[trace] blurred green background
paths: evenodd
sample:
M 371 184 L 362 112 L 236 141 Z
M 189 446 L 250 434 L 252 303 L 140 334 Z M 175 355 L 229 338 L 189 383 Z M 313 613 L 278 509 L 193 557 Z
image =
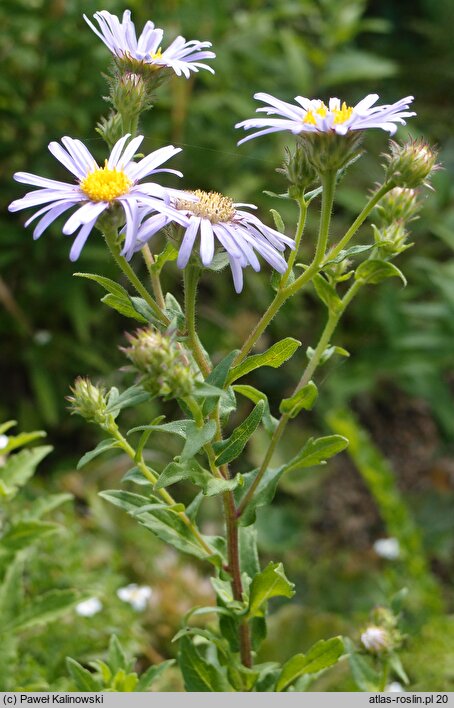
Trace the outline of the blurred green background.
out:
M 366 292 L 351 309 L 336 336 L 336 343 L 351 351 L 351 359 L 331 362 L 320 372 L 321 404 L 316 423 L 304 419 L 293 425 L 287 445 L 293 449 L 313 430 L 326 431 L 328 410 L 349 407 L 394 468 L 399 489 L 421 530 L 424 548 L 449 613 L 453 611 L 454 491 L 453 339 L 454 335 L 454 138 L 452 132 L 454 83 L 453 0 L 374 0 L 243 0 L 168 0 L 164 3 L 131 0 L 129 6 L 138 29 L 150 18 L 172 38 L 178 34 L 213 42 L 215 77 L 203 71 L 188 81 L 175 79 L 160 90 L 156 108 L 142 120 L 145 151 L 171 143 L 184 148 L 172 166 L 183 170 L 185 187 L 220 190 L 239 201 L 259 204 L 262 219 L 271 223 L 270 208 L 280 209 L 290 235 L 297 215 L 294 205 L 265 196 L 262 190 L 285 191 L 282 177 L 277 173 L 289 135 L 277 134 L 237 147 L 236 122 L 254 115 L 253 92 L 264 91 L 290 101 L 296 95 L 345 98 L 350 104 L 375 91 L 384 103 L 412 94 L 417 115 L 397 138 L 424 136 L 439 147 L 443 169 L 433 178 L 434 192 L 425 191 L 423 212 L 413 226 L 415 246 L 399 260 L 410 284 L 403 290 L 394 282 Z M 125 329 L 136 327 L 100 304 L 97 285 L 71 277 L 75 269 L 118 277 L 100 237 L 93 233 L 76 267 L 68 261 L 70 242 L 55 225 L 36 243 L 22 225 L 29 214 L 8 215 L 7 204 L 24 193 L 11 176 L 18 169 L 63 179 L 67 178 L 45 146 L 64 135 L 80 138 L 102 160 L 105 147 L 93 127 L 108 107 L 103 100 L 109 53 L 81 18 L 103 8 L 118 14 L 126 8 L 117 0 L 106 0 L 102 7 L 91 0 L 2 0 L 0 8 L 1 211 L 0 288 L 0 420 L 16 418 L 22 430 L 45 428 L 56 450 L 44 465 L 36 494 L 48 485 L 75 493 L 77 504 L 64 523 L 83 534 L 77 551 L 91 568 L 112 564 L 103 592 L 122 579 L 165 586 L 165 575 L 150 557 L 165 550 L 95 498 L 97 489 L 118 485 L 123 463 L 97 465 L 83 475 L 74 471 L 78 457 L 98 441 L 96 432 L 68 414 L 64 397 L 77 374 L 112 383 L 121 380 L 112 370 L 124 364 L 119 350 Z M 263 555 L 286 560 L 289 575 L 299 586 L 299 603 L 277 610 L 267 652 L 273 658 L 327 634 L 352 631 L 372 607 L 405 583 L 405 568 L 389 567 L 372 552 L 372 541 L 390 534 L 375 488 L 368 484 L 345 455 L 320 474 L 286 483 L 260 532 Z M 216 358 L 240 343 L 272 297 L 267 269 L 260 276 L 248 271 L 242 296 L 234 297 L 229 273 L 205 274 L 199 299 L 202 339 Z M 367 153 L 351 170 L 339 189 L 332 237 L 342 233 L 364 202 L 365 194 L 382 175 L 378 155 L 386 149 L 387 135 L 377 131 L 366 137 Z M 411 679 L 425 690 L 454 690 L 454 676 L 432 657 L 446 655 L 446 633 L 454 630 L 436 612 L 425 628 L 424 642 L 410 643 Z M 290 333 L 303 341 L 302 351 L 317 341 L 324 314 L 310 293 L 289 302 L 261 342 L 264 346 Z M 151 608 L 145 624 L 151 635 L 118 620 L 119 629 L 146 658 L 150 644 L 165 657 L 174 651 L 168 640 L 179 619 L 165 604 Z M 266 369 L 250 382 L 266 388 L 273 406 L 294 382 L 303 363 L 303 353 L 279 373 Z M 101 619 L 86 635 L 79 626 L 79 661 L 102 645 L 108 630 Z M 189 568 L 172 558 L 168 575 L 176 595 L 191 582 L 179 576 Z M 78 562 L 54 560 L 56 578 L 69 574 L 82 584 Z M 181 296 L 181 276 L 172 265 L 164 274 L 165 288 Z M 49 681 L 59 675 L 61 657 L 70 652 L 62 635 Z M 306 237 L 309 250 L 319 209 L 315 204 Z M 248 453 L 252 465 L 260 454 L 260 437 Z M 217 508 L 207 509 L 206 524 L 216 524 Z M 151 453 L 161 461 L 168 441 Z M 30 663 L 29 675 L 38 672 L 38 660 Z M 358 242 L 372 237 L 364 226 Z M 288 644 L 282 641 L 282 627 L 287 627 Z M 146 277 L 138 257 L 135 267 Z

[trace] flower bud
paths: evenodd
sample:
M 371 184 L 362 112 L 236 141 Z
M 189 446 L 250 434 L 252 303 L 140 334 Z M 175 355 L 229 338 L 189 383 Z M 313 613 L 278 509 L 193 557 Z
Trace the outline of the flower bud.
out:
M 412 246 L 406 242 L 409 234 L 401 222 L 395 222 L 387 226 L 380 228 L 372 224 L 372 227 L 376 246 L 380 249 L 382 256 L 386 258 L 397 255 Z
M 111 415 L 107 413 L 107 402 L 105 389 L 96 386 L 87 378 L 79 377 L 75 380 L 74 385 L 71 389 L 73 396 L 68 396 L 67 399 L 70 403 L 70 409 L 72 414 L 77 414 L 81 416 L 86 420 L 97 424 L 102 427 L 106 427 L 111 419 Z
M 388 631 L 384 628 L 379 626 L 371 625 L 361 634 L 361 642 L 367 651 L 374 654 L 378 654 L 391 648 L 392 641 Z
M 380 201 L 376 208 L 376 212 L 379 216 L 380 226 L 388 226 L 397 221 L 406 223 L 415 219 L 417 213 L 421 207 L 416 190 L 408 188 L 396 187 L 386 194 Z
M 185 354 L 182 346 L 171 336 L 149 327 L 138 331 L 133 335 L 126 335 L 130 346 L 122 349 L 135 368 L 141 375 L 141 382 L 144 388 L 153 395 L 158 395 L 166 398 L 184 398 L 191 394 L 194 384 L 194 375 L 191 369 L 189 358 Z
M 100 135 L 111 149 L 115 144 L 123 135 L 123 127 L 121 115 L 117 112 L 111 111 L 107 117 L 102 116 L 96 126 L 96 132 Z
M 300 199 L 308 187 L 314 186 L 318 181 L 317 174 L 314 168 L 308 161 L 304 147 L 297 138 L 296 148 L 293 155 L 288 147 L 285 148 L 285 155 L 282 167 L 276 169 L 277 172 L 283 174 L 289 183 L 289 197 L 296 199 Z
M 116 82 L 112 85 L 111 98 L 112 103 L 118 112 L 123 115 L 138 115 L 147 107 L 148 101 L 148 94 L 145 80 L 141 75 L 127 70 L 124 74 L 120 74 Z
M 388 163 L 386 167 L 386 179 L 393 182 L 396 186 L 410 188 L 414 188 L 420 185 L 425 184 L 425 180 L 430 176 L 431 172 L 437 169 L 438 165 L 436 164 L 437 152 L 432 148 L 423 139 L 410 141 L 402 145 L 390 140 L 390 153 L 384 156 Z
M 357 130 L 348 132 L 344 135 L 339 135 L 334 132 L 306 132 L 299 135 L 298 138 L 299 143 L 304 151 L 307 162 L 315 171 L 320 176 L 329 171 L 336 171 L 347 165 L 351 161 L 361 154 L 360 146 L 362 141 L 362 131 Z

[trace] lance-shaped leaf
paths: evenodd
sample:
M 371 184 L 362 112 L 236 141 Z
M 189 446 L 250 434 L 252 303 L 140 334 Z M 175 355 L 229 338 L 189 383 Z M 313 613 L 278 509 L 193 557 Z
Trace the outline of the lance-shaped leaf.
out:
M 256 520 L 256 509 L 263 506 L 271 503 L 275 495 L 278 483 L 280 478 L 284 472 L 284 466 L 277 468 L 268 468 L 261 479 L 252 498 L 241 516 L 239 520 L 239 524 L 246 527 L 251 525 Z M 258 472 L 258 468 L 252 471 L 243 475 L 244 481 L 244 485 L 241 489 L 237 489 L 235 493 L 236 502 L 239 507 L 242 500 L 247 493 L 255 478 Z
M 124 316 L 135 320 L 143 324 L 147 323 L 147 319 L 137 312 L 130 299 L 129 296 L 121 298 L 109 293 L 100 299 L 103 303 L 115 310 Z
M 31 449 L 25 449 L 9 457 L 0 469 L 0 498 L 3 496 L 13 496 L 17 491 L 21 487 L 33 476 L 37 466 L 42 459 L 54 449 L 50 446 L 39 446 Z
M 344 645 L 341 637 L 335 637 L 328 640 L 321 640 L 311 647 L 307 654 L 298 654 L 294 656 L 283 665 L 281 673 L 276 686 L 276 691 L 283 691 L 298 678 L 304 675 L 318 673 L 335 664 L 344 652 Z
M 335 354 L 346 357 L 350 356 L 349 352 L 345 349 L 341 347 L 332 345 L 328 345 L 320 358 L 319 366 L 324 364 Z M 313 357 L 315 351 L 312 347 L 308 347 L 306 351 L 306 356 L 310 361 Z
M 175 664 L 175 659 L 169 659 L 171 660 L 164 661 L 157 665 L 154 665 L 150 667 L 141 675 L 137 684 L 135 688 L 135 692 L 143 692 L 147 691 L 151 686 L 159 677 L 162 673 Z
M 339 264 L 344 260 L 358 254 L 369 250 L 373 248 L 375 244 L 371 244 L 367 245 L 357 245 L 341 251 L 339 253 L 336 257 L 325 262 L 325 266 L 333 264 Z
M 88 273 L 76 272 L 74 276 L 83 278 L 91 280 L 96 282 L 100 285 L 109 293 L 119 298 L 129 298 L 127 291 L 121 285 L 114 281 L 106 277 L 100 275 Z
M 13 618 L 12 618 L 2 626 L 2 631 L 7 632 L 17 631 L 22 631 L 31 627 L 47 623 L 55 620 L 70 610 L 76 604 L 80 601 L 80 597 L 73 590 L 53 590 L 41 595 L 33 598 L 33 602 L 29 605 L 25 607 Z
M 36 431 L 28 433 L 21 433 L 15 436 L 8 436 L 8 440 L 6 445 L 0 449 L 0 454 L 3 456 L 18 448 L 23 446 L 37 439 L 41 438 L 46 437 L 46 433 L 43 431 Z
M 0 547 L 9 552 L 16 552 L 27 547 L 41 538 L 56 532 L 59 528 L 58 524 L 36 520 L 22 520 L 12 524 L 1 538 L 0 543 Z
M 206 383 L 216 387 L 221 388 L 225 385 L 229 371 L 231 367 L 233 361 L 238 354 L 239 350 L 233 350 L 221 360 L 211 372 L 206 379 Z
M 377 284 L 388 278 L 395 277 L 399 277 L 405 286 L 407 283 L 406 278 L 400 270 L 393 264 L 389 262 L 376 259 L 367 260 L 360 264 L 357 269 L 355 275 L 355 279 L 360 282 L 368 284 Z
M 113 438 L 109 438 L 102 441 L 92 450 L 84 454 L 77 464 L 77 469 L 80 469 L 93 459 L 99 455 L 109 450 L 114 449 L 120 447 L 119 442 Z
M 275 417 L 271 415 L 268 399 L 265 393 L 252 386 L 239 384 L 232 387 L 234 391 L 244 396 L 255 403 L 263 400 L 265 404 L 263 415 L 263 425 L 266 431 L 269 435 L 273 434 L 278 423 L 278 421 Z
M 289 581 L 285 575 L 282 563 L 271 563 L 262 572 L 255 576 L 251 583 L 248 613 L 249 618 L 264 614 L 264 606 L 272 597 L 281 596 L 291 598 L 294 594 L 294 584 Z
M 262 417 L 265 406 L 264 401 L 259 401 L 246 419 L 234 430 L 232 434 L 227 440 L 213 444 L 216 454 L 216 464 L 221 465 L 230 462 L 238 457 L 243 450 L 247 442 L 258 426 Z
M 76 661 L 70 657 L 66 657 L 66 665 L 69 673 L 75 684 L 77 689 L 82 692 L 99 692 L 102 688 L 100 680 L 93 674 L 82 666 Z
M 288 337 L 276 343 L 263 353 L 248 357 L 241 363 L 230 371 L 228 378 L 229 384 L 241 377 L 260 367 L 267 366 L 274 368 L 278 368 L 293 355 L 298 347 L 301 346 L 301 342 L 291 337 Z
M 326 460 L 343 450 L 348 446 L 348 439 L 340 435 L 332 435 L 315 439 L 311 438 L 307 441 L 299 453 L 283 467 L 283 471 L 288 472 L 301 468 L 314 466 L 326 463 Z
M 120 411 L 127 407 L 131 407 L 150 399 L 151 395 L 143 389 L 143 387 L 137 385 L 133 385 L 121 393 L 114 387 L 110 389 L 108 396 L 107 412 L 116 417 Z
M 281 413 L 287 415 L 293 420 L 301 410 L 312 410 L 318 395 L 318 391 L 315 382 L 311 381 L 303 387 L 292 396 L 282 400 L 279 409 Z
M 234 490 L 242 481 L 242 476 L 238 474 L 234 479 L 219 479 L 214 477 L 209 471 L 205 469 L 194 459 L 170 462 L 160 475 L 155 489 L 160 489 L 175 483 L 186 479 L 201 488 L 204 496 L 211 496 L 225 492 Z
M 199 428 L 194 421 L 189 421 L 186 430 L 186 441 L 181 456 L 182 460 L 187 460 L 193 457 L 202 449 L 204 445 L 211 441 L 216 432 L 216 424 L 214 420 L 210 420 L 200 428 Z
M 326 306 L 330 312 L 339 312 L 342 308 L 342 302 L 333 286 L 329 284 L 325 277 L 319 274 L 315 274 L 313 277 L 313 284 L 319 298 Z
M 233 690 L 226 677 L 225 669 L 208 662 L 197 649 L 188 637 L 182 637 L 180 641 L 179 652 L 179 664 L 183 677 L 186 691 L 191 692 L 229 692 Z

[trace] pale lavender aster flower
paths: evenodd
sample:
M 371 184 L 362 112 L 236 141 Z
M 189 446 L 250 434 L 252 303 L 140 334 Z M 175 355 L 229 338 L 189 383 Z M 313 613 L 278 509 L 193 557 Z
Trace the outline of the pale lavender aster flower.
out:
M 75 606 L 75 610 L 78 615 L 84 617 L 91 617 L 101 611 L 103 606 L 100 600 L 96 597 L 92 597 L 85 600 L 79 603 Z
M 406 124 L 404 119 L 417 114 L 406 111 L 413 100 L 412 96 L 405 97 L 393 104 L 374 106 L 379 97 L 377 94 L 369 94 L 352 108 L 337 98 L 329 98 L 328 106 L 319 99 L 310 99 L 300 96 L 295 97 L 296 105 L 285 102 L 265 93 L 256 93 L 254 98 L 268 104 L 257 109 L 257 112 L 265 112 L 268 116 L 277 115 L 281 118 L 255 118 L 246 120 L 236 124 L 235 128 L 253 129 L 258 127 L 258 131 L 239 141 L 240 144 L 259 136 L 280 131 L 289 131 L 296 135 L 303 133 L 332 132 L 343 135 L 351 131 L 356 131 L 371 128 L 380 128 L 394 135 L 397 129 L 397 123 Z
M 94 19 L 98 22 L 99 31 L 85 14 L 84 18 L 94 32 L 104 43 L 113 54 L 120 59 L 137 61 L 151 69 L 171 68 L 177 76 L 183 75 L 189 79 L 191 71 L 196 72 L 200 69 L 205 69 L 214 74 L 214 69 L 199 60 L 215 58 L 215 52 L 205 50 L 213 45 L 208 41 L 201 42 L 196 40 L 186 41 L 184 37 L 178 36 L 163 52 L 161 46 L 163 35 L 163 30 L 155 27 L 153 22 L 147 21 L 141 34 L 137 37 L 134 24 L 131 19 L 131 12 L 127 9 L 123 14 L 122 21 L 116 16 L 106 11 L 101 11 L 94 14 Z
M 243 285 L 243 269 L 249 265 L 257 272 L 260 270 L 260 263 L 256 255 L 256 251 L 276 270 L 281 273 L 285 272 L 287 265 L 285 260 L 281 254 L 287 246 L 294 248 L 295 242 L 290 238 L 265 225 L 254 215 L 240 208 L 245 207 L 255 209 L 255 205 L 235 203 L 229 198 L 218 193 L 197 190 L 187 193 L 187 198 L 171 198 L 171 204 L 185 219 L 183 224 L 184 232 L 177 260 L 178 267 L 183 269 L 189 261 L 197 236 L 200 236 L 199 254 L 203 266 L 209 266 L 213 261 L 216 243 L 220 244 L 227 254 L 233 277 L 236 292 L 241 292 Z M 166 213 L 153 215 L 148 221 L 144 219 L 138 232 L 136 242 L 136 251 L 161 229 L 172 221 Z
M 158 167 L 182 149 L 169 146 L 158 149 L 137 162 L 132 160 L 144 138 L 140 135 L 128 142 L 131 135 L 127 134 L 117 141 L 103 167 L 99 167 L 93 156 L 81 141 L 66 137 L 61 138 L 63 146 L 56 142 L 49 143 L 49 151 L 77 178 L 75 183 L 62 182 L 23 172 L 16 173 L 13 178 L 19 182 L 32 185 L 41 188 L 27 193 L 23 198 L 13 201 L 8 209 L 13 212 L 30 207 L 43 206 L 25 223 L 25 227 L 41 216 L 33 232 L 34 239 L 38 239 L 49 225 L 59 216 L 73 207 L 78 207 L 63 226 L 62 233 L 70 235 L 79 230 L 70 252 L 70 259 L 76 261 L 99 216 L 115 204 L 119 204 L 124 211 L 125 236 L 122 254 L 129 258 L 133 255 L 135 238 L 140 222 L 141 206 L 167 215 L 178 221 L 178 213 L 168 206 L 169 196 L 183 194 L 178 190 L 166 189 L 153 182 L 138 182 L 143 178 L 159 172 L 169 172 L 182 176 L 179 171 Z
M 361 642 L 367 650 L 373 653 L 378 653 L 388 648 L 390 643 L 390 638 L 388 633 L 384 628 L 377 626 L 369 626 L 361 635 Z
M 129 604 L 137 611 L 143 611 L 146 607 L 152 595 L 152 589 L 148 586 L 140 586 L 134 583 L 124 587 L 117 589 L 117 595 L 120 600 Z

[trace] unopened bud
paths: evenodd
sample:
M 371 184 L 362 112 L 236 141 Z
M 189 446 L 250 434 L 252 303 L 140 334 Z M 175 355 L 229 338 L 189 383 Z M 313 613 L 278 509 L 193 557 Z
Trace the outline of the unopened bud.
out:
M 317 173 L 313 167 L 308 161 L 304 147 L 298 139 L 295 150 L 292 154 L 289 148 L 285 148 L 285 155 L 282 167 L 275 170 L 284 175 L 289 183 L 289 197 L 299 199 L 303 196 L 306 189 L 312 186 L 315 186 L 318 181 Z
M 415 189 L 396 187 L 386 194 L 380 201 L 375 210 L 379 216 L 380 226 L 388 226 L 397 221 L 406 223 L 415 219 L 417 213 L 421 207 L 416 190 Z
M 109 422 L 112 417 L 107 412 L 107 402 L 105 388 L 95 386 L 88 378 L 78 377 L 71 388 L 72 396 L 68 396 L 67 399 L 70 403 L 70 407 L 71 413 L 79 415 L 88 421 L 96 423 L 104 428 Z
M 374 236 L 375 244 L 381 251 L 383 256 L 386 257 L 397 255 L 407 249 L 413 244 L 407 244 L 408 233 L 401 222 L 395 222 L 390 225 L 378 229 L 375 225 L 372 225 Z
M 122 349 L 136 370 L 141 374 L 141 382 L 144 388 L 153 395 L 157 395 L 167 398 L 184 398 L 191 394 L 194 386 L 194 375 L 191 368 L 189 359 L 186 355 L 182 346 L 170 335 L 161 333 L 151 327 L 146 329 L 139 330 L 133 335 L 127 335 L 129 347 Z
M 123 115 L 138 115 L 147 107 L 148 99 L 148 95 L 146 83 L 143 77 L 137 73 L 128 71 L 119 75 L 116 82 L 112 86 L 111 97 L 112 103 L 118 112 Z
M 339 135 L 334 132 L 304 132 L 298 136 L 298 140 L 305 155 L 307 162 L 315 171 L 320 176 L 329 171 L 336 171 L 344 167 L 361 154 L 362 131 L 357 130 L 355 131 L 349 131 L 344 135 Z
M 366 650 L 371 653 L 378 654 L 391 648 L 391 638 L 388 632 L 383 627 L 371 625 L 361 634 L 361 641 Z
M 387 180 L 392 181 L 396 186 L 410 188 L 415 188 L 424 183 L 429 177 L 432 171 L 435 171 L 439 166 L 436 164 L 437 152 L 432 148 L 423 139 L 406 142 L 402 145 L 390 140 L 390 153 L 385 155 L 385 157 L 388 163 L 386 167 L 386 176 Z

